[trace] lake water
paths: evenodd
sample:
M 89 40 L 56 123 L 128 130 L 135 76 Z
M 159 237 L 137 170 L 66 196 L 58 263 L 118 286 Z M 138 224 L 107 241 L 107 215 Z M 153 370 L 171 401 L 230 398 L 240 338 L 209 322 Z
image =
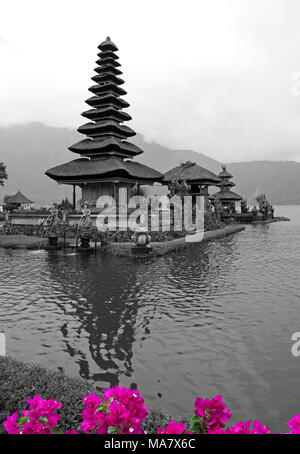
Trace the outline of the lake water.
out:
M 232 421 L 256 417 L 275 430 L 285 430 L 284 423 L 296 412 L 300 413 L 300 359 L 291 355 L 292 333 L 300 331 L 300 207 L 277 207 L 276 214 L 289 216 L 292 221 L 265 225 L 247 226 L 245 231 L 169 256 L 140 261 L 91 255 L 79 255 L 33 251 L 0 250 L 0 332 L 6 332 L 8 353 L 21 360 L 37 362 L 50 369 L 63 369 L 67 374 L 87 378 L 101 387 L 112 385 L 137 385 L 151 408 L 161 407 L 173 416 L 189 416 L 193 411 L 193 404 L 196 396 L 207 397 L 222 394 L 233 414 Z

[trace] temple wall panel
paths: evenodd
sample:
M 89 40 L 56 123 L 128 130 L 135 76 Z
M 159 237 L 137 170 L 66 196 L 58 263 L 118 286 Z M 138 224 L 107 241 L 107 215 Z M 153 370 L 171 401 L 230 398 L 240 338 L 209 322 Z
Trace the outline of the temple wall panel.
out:
M 82 200 L 87 203 L 91 206 L 95 206 L 99 197 L 104 196 L 108 196 L 115 197 L 115 193 L 114 184 L 111 182 L 100 182 L 102 183 L 97 183 L 87 184 L 82 187 Z

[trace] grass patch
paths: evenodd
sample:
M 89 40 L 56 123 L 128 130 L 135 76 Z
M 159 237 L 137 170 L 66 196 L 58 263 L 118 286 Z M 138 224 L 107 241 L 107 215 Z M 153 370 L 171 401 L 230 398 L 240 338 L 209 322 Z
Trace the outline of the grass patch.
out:
M 65 375 L 63 373 L 50 371 L 35 364 L 21 362 L 9 357 L 0 357 L 0 433 L 6 433 L 3 424 L 7 415 L 16 412 L 20 415 L 22 410 L 28 408 L 27 399 L 32 398 L 37 394 L 46 399 L 52 398 L 62 403 L 63 405 L 59 412 L 61 416 L 60 418 L 59 425 L 64 431 L 71 428 L 79 431 L 82 420 L 80 415 L 84 407 L 82 401 L 83 395 L 97 391 L 89 382 L 82 379 L 72 378 Z M 160 410 L 156 411 L 151 411 L 143 428 L 148 432 L 156 431 L 156 427 L 164 427 L 172 418 L 166 415 Z

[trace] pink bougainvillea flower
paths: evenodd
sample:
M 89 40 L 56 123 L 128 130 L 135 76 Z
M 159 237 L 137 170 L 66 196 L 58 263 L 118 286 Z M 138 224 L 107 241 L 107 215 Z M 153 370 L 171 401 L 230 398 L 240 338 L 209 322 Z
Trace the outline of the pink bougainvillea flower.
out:
M 103 394 L 103 399 L 95 393 L 82 397 L 85 407 L 82 413 L 83 421 L 81 425 L 82 431 L 87 434 L 92 432 L 100 434 L 143 434 L 142 421 L 146 419 L 148 412 L 143 400 L 138 391 L 118 386 L 106 390 Z M 173 420 L 167 425 L 165 429 L 157 428 L 157 434 L 190 434 L 194 433 L 203 434 L 270 434 L 270 429 L 255 419 L 251 425 L 251 420 L 241 421 L 226 429 L 224 422 L 230 419 L 231 413 L 222 400 L 222 396 L 219 395 L 211 399 L 205 399 L 197 398 L 195 404 L 195 414 L 191 420 L 191 427 L 188 432 L 185 423 L 178 423 Z M 11 415 L 7 415 L 7 419 L 3 423 L 6 431 L 10 434 L 41 434 L 64 433 L 57 425 L 60 416 L 57 412 L 63 405 L 54 399 L 43 399 L 38 395 L 32 399 L 28 399 L 29 409 L 23 410 L 20 419 L 16 412 Z M 291 434 L 300 434 L 300 414 L 296 414 L 287 423 Z M 68 429 L 64 434 L 78 434 L 78 430 Z
M 131 433 L 138 434 L 143 433 L 141 426 L 141 422 L 146 419 L 148 413 L 142 397 L 140 395 L 138 390 L 133 390 L 117 386 L 117 387 L 108 389 L 104 391 L 103 400 L 95 394 L 90 394 L 82 400 L 86 406 L 82 413 L 83 422 L 80 426 L 85 434 L 95 430 L 98 434 L 105 434 L 112 430 L 124 434 Z
M 186 425 L 183 423 L 177 423 L 177 422 L 173 420 L 167 425 L 165 431 L 161 428 L 157 428 L 157 434 L 182 434 L 186 429 Z
M 4 423 L 3 422 L 6 431 L 10 434 L 19 434 L 20 432 L 20 430 L 18 424 L 18 415 L 16 412 L 11 415 L 12 416 L 8 415 L 7 416 L 6 422 L 5 420 Z
M 202 418 L 204 426 L 209 427 L 213 430 L 221 429 L 225 426 L 224 421 L 228 421 L 231 417 L 231 413 L 229 409 L 227 409 L 225 404 L 222 400 L 222 395 L 218 395 L 210 399 L 205 399 L 197 398 L 195 404 L 195 414 Z
M 231 427 L 232 428 L 227 429 L 226 433 L 233 434 L 250 434 L 252 433 L 250 428 L 251 424 L 251 420 L 249 420 L 245 422 L 240 421 Z
M 255 420 L 253 423 L 253 427 L 251 430 L 251 420 L 249 420 L 244 422 L 240 421 L 230 428 L 226 430 L 226 433 L 231 434 L 269 434 L 271 430 L 267 427 L 262 425 L 259 421 Z
M 9 433 L 32 434 L 52 434 L 51 429 L 55 427 L 58 421 L 60 416 L 54 412 L 60 408 L 61 408 L 62 404 L 52 399 L 46 400 L 37 395 L 32 399 L 27 400 L 30 410 L 23 410 L 22 415 L 24 416 L 19 421 L 17 420 L 18 416 L 15 412 L 11 417 L 8 416 L 4 424 L 5 428 Z
M 109 411 L 104 417 L 101 421 L 100 427 L 103 425 L 107 427 L 117 427 L 127 425 L 130 419 L 130 412 L 126 407 L 126 406 L 122 404 L 115 401 L 114 401 L 108 407 Z
M 114 388 L 110 388 L 104 392 L 104 399 L 107 403 L 112 399 L 126 406 L 126 408 L 130 409 L 130 418 L 134 424 L 134 418 L 137 423 L 145 419 L 148 415 L 147 408 L 144 404 L 144 400 L 140 395 L 137 389 L 132 390 L 128 388 L 124 388 L 120 386 Z
M 62 407 L 62 404 L 55 400 L 51 399 L 45 400 L 47 399 L 43 399 L 38 395 L 37 395 L 32 399 L 27 399 L 27 403 L 29 404 L 31 410 L 39 411 L 41 413 L 46 416 L 47 414 L 51 414 L 55 411 Z
M 104 415 L 96 409 L 102 404 L 102 399 L 94 393 L 83 397 L 83 401 L 86 406 L 82 413 L 83 423 L 80 425 L 84 433 L 89 433 L 96 428 L 96 427 L 100 422 Z
M 48 424 L 44 424 L 38 421 L 33 419 L 25 423 L 21 433 L 24 434 L 52 434 L 50 426 Z
M 300 434 L 300 414 L 297 414 L 293 416 L 291 420 L 287 422 L 287 424 L 290 428 L 290 434 Z
M 270 434 L 270 428 L 262 424 L 257 420 L 255 420 L 252 425 L 253 427 L 253 433 L 256 434 Z
M 119 432 L 119 434 L 144 434 L 145 432 L 141 429 L 140 425 L 126 425 L 128 426 L 124 426 Z
M 51 399 L 46 400 L 37 395 L 32 399 L 27 400 L 31 411 L 23 410 L 23 415 L 29 418 L 32 424 L 38 420 L 42 417 L 46 418 L 46 425 L 52 428 L 56 427 L 58 421 L 61 415 L 55 413 L 55 411 L 61 408 L 62 404 L 55 400 Z M 26 426 L 26 430 L 27 429 L 31 426 Z
M 225 432 L 224 429 L 220 428 L 212 428 L 208 427 L 207 430 L 207 434 L 226 434 L 226 430 Z

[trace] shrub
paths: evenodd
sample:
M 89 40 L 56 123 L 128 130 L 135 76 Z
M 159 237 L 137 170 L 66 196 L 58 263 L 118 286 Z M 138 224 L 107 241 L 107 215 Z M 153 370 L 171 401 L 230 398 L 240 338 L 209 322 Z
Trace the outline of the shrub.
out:
M 83 395 L 88 395 L 97 391 L 95 387 L 85 380 L 68 377 L 63 373 L 46 370 L 38 365 L 20 362 L 12 358 L 0 356 L 0 433 L 6 432 L 3 423 L 7 418 L 7 415 L 11 415 L 15 412 L 21 414 L 27 403 L 27 399 L 31 399 L 38 395 L 43 396 L 44 399 L 53 399 L 61 403 L 59 424 L 64 432 L 71 427 L 76 430 L 80 430 L 80 425 L 82 421 L 80 415 L 84 408 Z M 142 423 L 143 430 L 152 431 L 158 426 L 164 426 L 172 419 L 159 410 L 149 412 L 147 420 Z
M 91 388 L 86 381 L 67 378 L 62 374 L 54 372 L 49 372 L 35 365 L 25 365 L 8 358 L 0 358 L 1 378 L 0 399 L 1 417 L 5 431 L 11 434 L 75 434 L 81 432 L 88 434 L 92 433 L 103 434 L 141 434 L 149 432 L 145 423 L 149 415 L 148 409 L 137 389 L 131 389 L 118 386 L 106 390 L 100 395 L 94 392 L 89 392 L 79 400 L 79 395 Z M 270 429 L 258 421 L 241 421 L 230 427 L 225 427 L 231 417 L 231 413 L 224 402 L 221 395 L 208 399 L 196 398 L 194 414 L 189 423 L 174 420 L 168 421 L 164 418 L 156 419 L 150 416 L 151 424 L 150 432 L 160 434 L 270 434 Z M 291 434 L 300 434 L 300 414 L 294 416 L 287 424 Z M 43 391 L 44 398 L 35 393 Z M 26 401 L 30 409 L 23 409 Z M 25 396 L 33 396 L 25 400 Z

